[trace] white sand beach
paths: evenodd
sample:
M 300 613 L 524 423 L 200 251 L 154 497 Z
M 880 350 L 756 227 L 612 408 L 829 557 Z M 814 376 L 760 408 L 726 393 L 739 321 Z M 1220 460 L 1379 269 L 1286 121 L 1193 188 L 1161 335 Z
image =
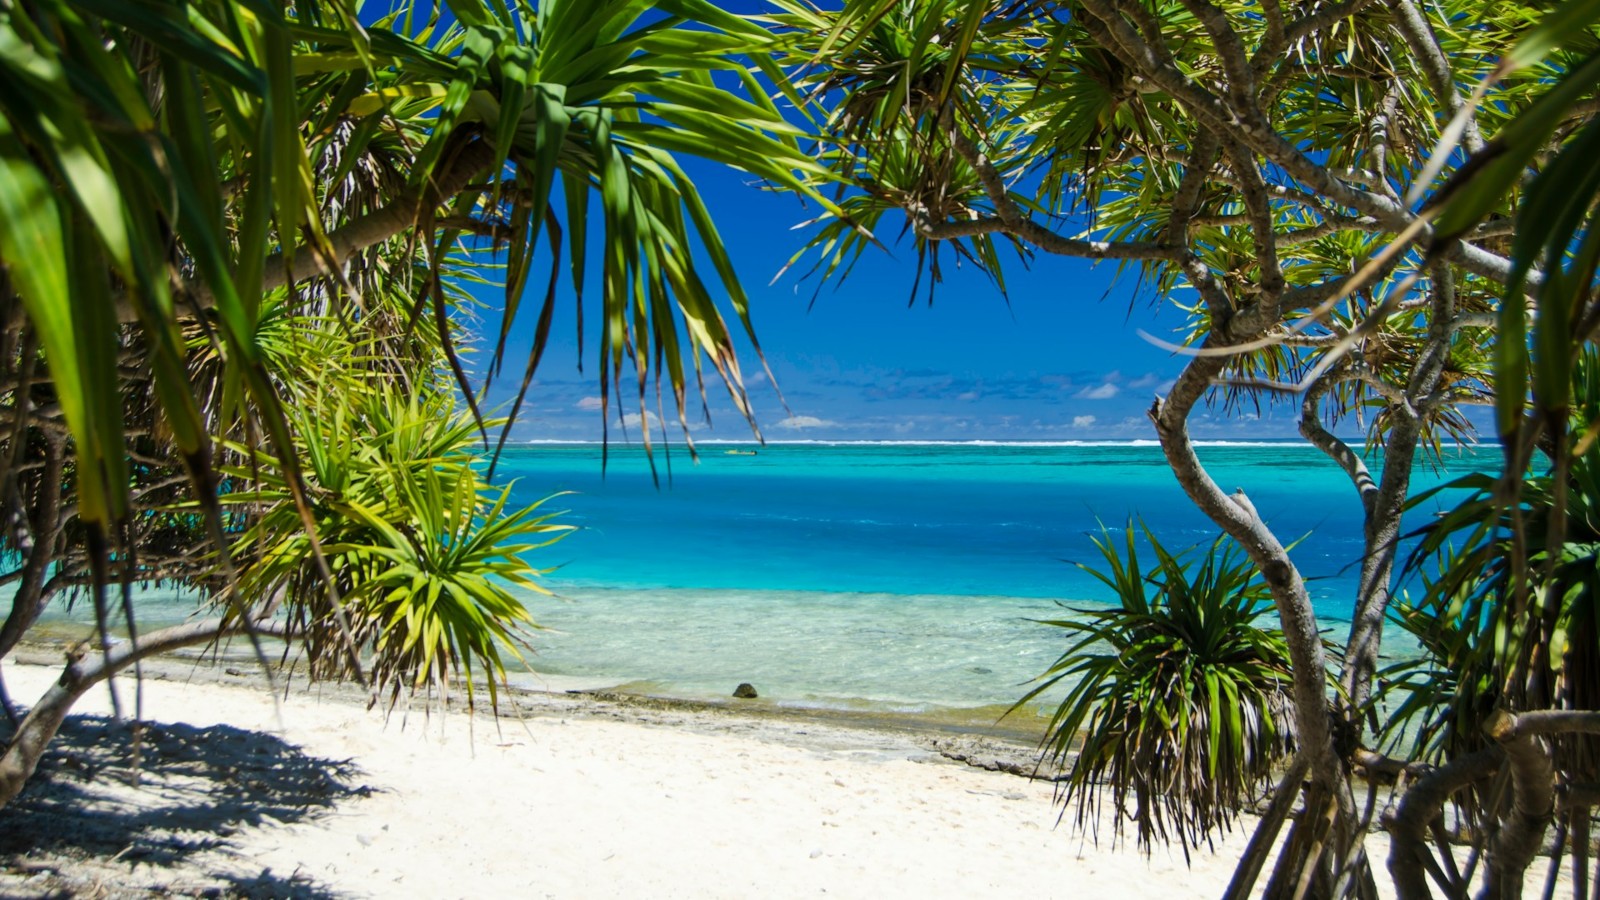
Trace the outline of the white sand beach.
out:
M 0 820 L 4 830 L 32 829 L 83 849 L 76 864 L 63 866 L 52 843 L 20 870 L 0 877 L 0 896 L 52 896 L 51 890 L 110 896 L 216 891 L 256 896 L 425 897 L 1060 897 L 1172 898 L 1219 896 L 1247 836 L 1237 831 L 1187 866 L 1177 848 L 1146 858 L 1130 846 L 1112 849 L 1107 831 L 1098 847 L 1058 822 L 1050 784 L 952 762 L 915 735 L 716 711 L 649 711 L 558 694 L 527 696 L 521 721 L 453 713 L 386 720 L 351 691 L 293 688 L 277 713 L 257 674 L 164 661 L 145 681 L 142 786 L 127 785 L 126 726 L 109 726 L 105 691 L 84 698 L 80 712 L 101 717 L 70 722 L 40 777 Z M 14 698 L 36 698 L 53 676 L 52 668 L 7 663 L 3 673 Z M 121 680 L 124 702 L 131 702 L 131 680 Z
M 180 723 L 200 729 L 222 725 L 259 733 L 261 741 L 208 741 L 218 769 L 243 769 L 286 742 L 301 751 L 281 764 L 302 767 L 351 760 L 350 785 L 371 789 L 369 796 L 347 795 L 291 823 L 237 812 L 223 846 L 188 855 L 172 872 L 136 859 L 104 865 L 105 884 L 198 889 L 216 872 L 241 885 L 347 896 L 484 897 L 844 896 L 849 897 L 1091 896 L 1101 890 L 1123 898 L 1215 895 L 1225 883 L 1243 834 L 1186 868 L 1177 852 L 1147 860 L 1131 849 L 1096 848 L 1057 824 L 1050 785 L 944 760 L 906 736 L 724 715 L 687 715 L 677 724 L 607 719 L 603 710 L 553 695 L 519 721 L 455 713 L 386 721 L 348 693 L 294 690 L 281 706 L 282 729 L 259 677 L 247 673 L 227 683 L 147 679 L 143 714 L 151 723 Z M 165 774 L 155 739 L 146 742 L 142 789 L 125 786 L 113 767 L 101 771 L 90 791 L 103 807 L 135 811 L 180 804 L 207 806 L 208 784 Z M 46 667 L 7 665 L 4 674 L 14 697 L 36 697 L 54 674 Z M 84 698 L 81 713 L 107 713 L 105 691 Z M 193 823 L 227 821 L 227 810 L 205 810 Z M 76 780 L 83 772 L 56 765 L 50 778 Z M 225 802 L 243 805 L 249 799 L 231 791 Z M 0 894 L 26 886 L 0 881 Z

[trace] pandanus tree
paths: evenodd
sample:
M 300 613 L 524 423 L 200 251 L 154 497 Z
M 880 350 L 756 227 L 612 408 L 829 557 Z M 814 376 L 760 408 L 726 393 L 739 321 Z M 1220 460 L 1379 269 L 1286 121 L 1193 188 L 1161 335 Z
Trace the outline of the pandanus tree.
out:
M 1517 789 L 1478 805 L 1483 888 L 1491 897 L 1517 894 L 1558 779 L 1542 749 L 1538 718 L 1504 719 L 1476 761 L 1392 758 L 1381 753 L 1376 673 L 1401 561 L 1402 520 L 1414 466 L 1445 439 L 1472 432 L 1462 407 L 1496 399 L 1514 481 L 1537 446 L 1564 444 L 1568 366 L 1554 361 L 1594 332 L 1589 298 L 1594 256 L 1561 262 L 1590 244 L 1579 227 L 1594 195 L 1592 153 L 1583 157 L 1594 116 L 1595 4 L 1534 5 L 1361 0 L 1296 4 L 1195 0 L 1040 2 L 1025 0 L 849 0 L 836 6 L 781 0 L 771 25 L 786 37 L 786 88 L 822 134 L 814 151 L 844 184 L 834 188 L 850 220 L 821 220 L 810 246 L 820 272 L 844 272 L 871 245 L 856 229 L 865 221 L 904 229 L 933 282 L 943 254 L 1001 278 L 1009 257 L 1072 256 L 1135 270 L 1159 300 L 1187 310 L 1191 325 L 1176 347 L 1185 367 L 1148 413 L 1166 459 L 1187 496 L 1251 557 L 1273 599 L 1291 664 L 1296 748 L 1226 896 L 1248 896 L 1275 846 L 1282 849 L 1263 889 L 1268 897 L 1374 895 L 1376 868 L 1364 849 L 1380 781 L 1411 783 L 1398 814 L 1385 819 L 1397 837 L 1389 868 L 1405 896 L 1426 896 L 1429 873 L 1452 895 L 1465 892 L 1475 868 L 1458 869 L 1439 827 L 1443 800 L 1496 774 Z M 1189 434 L 1191 417 L 1209 404 L 1233 409 L 1281 403 L 1298 412 L 1301 434 L 1348 476 L 1365 525 L 1350 627 L 1334 667 L 1295 555 L 1241 490 L 1229 494 L 1209 476 Z M 1542 339 L 1527 337 L 1529 301 L 1555 286 L 1564 293 L 1538 321 Z M 1550 393 L 1524 416 L 1528 373 Z M 1562 172 L 1545 194 L 1525 182 L 1528 174 Z M 1336 436 L 1362 426 L 1365 448 Z M 1115 800 L 1137 795 L 1118 780 Z
M 525 393 L 548 340 L 559 285 L 593 298 L 598 379 L 607 402 L 668 395 L 681 421 L 709 366 L 748 413 L 729 322 L 749 328 L 746 298 L 680 154 L 701 156 L 815 197 L 808 180 L 825 174 L 748 73 L 740 58 L 772 55 L 769 32 L 701 0 L 399 4 L 378 16 L 354 2 L 3 0 L 0 12 L 0 501 L 11 610 L 0 630 L 0 659 L 12 650 L 53 597 L 76 590 L 94 606 L 101 638 L 73 654 L 59 684 L 16 725 L 0 759 L 0 805 L 17 795 L 73 699 L 149 653 L 232 635 L 273 634 L 303 641 L 314 674 L 369 678 L 375 697 L 446 686 L 477 670 L 491 685 L 527 616 L 495 579 L 533 574 L 522 553 L 557 527 L 530 511 L 510 510 L 472 465 L 466 439 L 485 423 L 458 346 L 462 285 L 486 271 L 470 250 L 494 251 L 504 285 L 502 324 L 487 375 L 498 374 L 511 328 L 530 331 L 532 351 L 517 372 Z M 209 614 L 182 626 L 141 634 L 129 585 L 159 579 L 205 596 Z M 456 391 L 474 409 L 465 424 L 450 411 Z M 132 633 L 113 645 L 114 620 Z
M 1271 610 L 1266 588 L 1253 564 L 1224 537 L 1174 555 L 1147 526 L 1127 523 L 1121 544 L 1106 530 L 1094 541 L 1107 565 L 1104 570 L 1081 566 L 1105 584 L 1116 603 L 1112 607 L 1075 609 L 1075 616 L 1045 622 L 1075 636 L 1072 642 L 1014 709 L 1064 686 L 1067 691 L 1047 729 L 1046 747 L 1049 761 L 1068 768 L 1060 793 L 1063 804 L 1075 807 L 1075 825 L 1097 832 L 1104 794 L 1109 793 L 1114 823 L 1132 818 L 1141 844 L 1177 841 L 1187 857 L 1191 847 L 1206 843 L 1235 820 L 1241 798 L 1260 795 L 1270 787 L 1293 741 L 1293 719 L 1286 692 L 1293 676 L 1282 632 L 1261 621 Z M 1140 532 L 1156 562 L 1146 570 L 1139 562 Z
M 1542 734 L 1589 727 L 1582 711 L 1545 716 L 1528 673 L 1550 671 L 1539 658 L 1513 665 L 1492 742 L 1470 759 L 1399 760 L 1376 752 L 1374 688 L 1411 473 L 1420 455 L 1468 426 L 1460 406 L 1494 397 L 1509 464 L 1499 507 L 1517 519 L 1514 483 L 1540 447 L 1553 453 L 1555 502 L 1541 565 L 1558 565 L 1569 471 L 1570 356 L 1593 333 L 1591 209 L 1595 3 L 1565 3 L 1524 38 L 1544 7 L 1515 3 L 954 0 L 776 0 L 777 14 L 743 20 L 700 0 L 416 4 L 370 19 L 347 0 L 305 2 L 0 0 L 0 392 L 0 507 L 16 599 L 0 636 L 2 657 L 58 591 L 80 589 L 109 624 L 113 584 L 163 577 L 204 589 L 221 604 L 207 620 L 86 652 L 22 724 L 0 759 L 0 800 L 15 796 L 75 692 L 151 651 L 229 633 L 278 631 L 306 639 L 322 674 L 375 675 L 379 690 L 444 684 L 464 658 L 494 670 L 505 636 L 502 600 L 472 579 L 528 571 L 516 552 L 549 524 L 506 511 L 445 441 L 419 472 L 389 452 L 419 440 L 397 395 L 421 389 L 474 396 L 451 329 L 461 244 L 504 248 L 504 318 L 493 373 L 511 328 L 532 326 L 522 390 L 538 365 L 563 273 L 576 294 L 598 283 L 597 371 L 607 404 L 663 386 L 681 420 L 706 360 L 748 414 L 725 307 L 748 328 L 747 301 L 678 153 L 725 163 L 819 203 L 815 264 L 837 274 L 897 225 L 909 232 L 931 286 L 951 257 L 1003 279 L 1009 255 L 1082 257 L 1127 267 L 1192 316 L 1181 375 L 1148 414 L 1183 490 L 1253 561 L 1277 612 L 1290 665 L 1295 751 L 1228 895 L 1247 895 L 1279 843 L 1268 896 L 1370 896 L 1376 888 L 1364 838 L 1377 807 L 1357 800 L 1362 782 L 1403 778 L 1390 869 L 1405 896 L 1465 888 L 1447 848 L 1428 849 L 1446 799 L 1499 776 L 1513 799 L 1479 804 L 1488 891 L 1513 896 L 1548 816 L 1558 776 Z M 1358 592 L 1331 694 L 1322 630 L 1291 551 L 1241 492 L 1228 494 L 1208 476 L 1188 432 L 1198 408 L 1292 403 L 1304 435 L 1347 475 L 1366 520 Z M 1560 604 L 1536 602 L 1517 525 L 1510 543 L 1512 618 L 1540 620 L 1529 653 L 1547 655 Z M 359 348 L 340 365 L 361 387 L 328 395 L 303 349 L 327 339 Z M 327 452 L 355 422 L 382 438 L 354 467 Z M 1381 466 L 1335 433 L 1348 420 L 1362 424 Z M 405 566 L 436 573 L 449 557 L 460 579 L 408 581 Z M 448 591 L 456 619 L 415 617 Z M 430 657 L 410 635 L 463 637 Z M 795 108 L 788 122 L 764 91 L 770 85 Z M 288 398 L 327 416 L 291 416 Z

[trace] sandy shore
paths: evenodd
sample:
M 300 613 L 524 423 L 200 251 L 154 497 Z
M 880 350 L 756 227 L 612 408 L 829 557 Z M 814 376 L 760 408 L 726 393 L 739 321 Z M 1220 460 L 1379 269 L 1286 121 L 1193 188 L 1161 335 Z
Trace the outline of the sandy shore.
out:
M 1049 784 L 964 765 L 939 754 L 944 741 L 903 731 L 844 728 L 813 721 L 613 702 L 560 694 L 522 696 L 517 718 L 439 714 L 386 721 L 348 690 L 293 688 L 277 708 L 255 674 L 165 661 L 145 680 L 142 785 L 128 785 L 127 727 L 109 723 L 105 691 L 86 697 L 33 785 L 0 819 L 0 896 L 199 894 L 368 897 L 1019 897 L 1177 898 L 1219 896 L 1247 835 L 1236 832 L 1187 867 L 1177 849 L 1146 858 L 1130 847 L 1095 846 L 1058 822 Z M 54 674 L 52 668 L 6 663 L 3 677 L 18 700 L 39 696 Z M 957 748 L 979 761 L 1027 751 L 979 743 Z

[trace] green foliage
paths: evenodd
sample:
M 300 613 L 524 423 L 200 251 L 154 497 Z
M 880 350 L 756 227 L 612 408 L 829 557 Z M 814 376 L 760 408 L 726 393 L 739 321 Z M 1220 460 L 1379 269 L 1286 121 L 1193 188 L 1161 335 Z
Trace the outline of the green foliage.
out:
M 911 219 L 897 224 L 890 214 L 914 209 L 923 221 L 938 222 L 961 215 L 984 194 L 974 169 L 953 151 L 941 133 L 950 118 L 984 114 L 979 104 L 988 79 L 984 61 L 1008 48 L 1019 23 L 1010 19 L 987 20 L 992 4 L 962 0 L 880 0 L 825 10 L 805 0 L 776 0 L 781 13 L 767 18 L 777 34 L 775 76 L 822 138 L 815 151 L 827 178 L 816 183 L 819 190 L 831 190 L 838 212 L 826 211 L 813 222 L 817 228 L 789 265 L 815 254 L 812 274 L 845 279 L 862 253 L 879 243 L 878 233 L 910 232 L 916 246 L 919 283 L 910 290 L 914 302 L 925 270 L 930 298 L 942 277 L 945 251 L 991 276 L 1003 292 L 1005 284 L 1000 248 L 1008 245 L 1024 259 L 1033 255 L 1020 240 L 983 233 L 931 241 Z M 1024 165 L 1025 160 L 1007 158 L 1008 165 Z
M 579 343 L 593 333 L 603 423 L 631 387 L 640 406 L 666 393 L 685 426 L 690 392 L 705 396 L 708 364 L 753 426 L 733 333 L 753 335 L 747 298 L 698 189 L 682 167 L 684 155 L 726 164 L 839 211 L 814 188 L 829 178 L 750 70 L 750 58 L 771 56 L 777 41 L 765 28 L 701 0 L 524 0 L 394 4 L 378 19 L 347 0 L 297 2 L 20 0 L 0 5 L 0 369 L 13 417 L 0 458 L 0 507 L 23 527 L 0 534 L 0 550 L 39 547 L 22 595 L 44 598 L 47 573 L 93 583 L 100 613 L 112 578 L 175 580 L 227 600 L 236 619 L 274 603 L 310 628 L 313 670 L 344 674 L 351 640 L 377 655 L 383 685 L 436 686 L 477 664 L 493 670 L 524 612 L 470 574 L 523 571 L 514 560 L 538 516 L 506 510 L 465 461 L 462 423 L 441 404 L 455 390 L 472 409 L 486 384 L 470 382 L 458 346 L 467 314 L 465 285 L 493 271 L 503 283 L 501 328 L 481 377 L 498 378 L 514 331 L 530 346 L 516 406 L 533 381 L 563 288 L 577 295 Z M 379 617 L 380 597 L 401 596 L 399 555 L 443 580 L 435 625 Z M 384 392 L 419 396 L 446 445 L 406 450 L 395 442 L 423 426 L 389 417 Z M 213 548 L 243 555 L 203 563 L 185 542 L 202 525 Z M 68 515 L 60 530 L 30 505 L 53 492 Z M 27 605 L 7 626 L 0 655 L 37 612 Z M 227 584 L 237 567 L 249 583 Z
M 1522 477 L 1514 505 L 1505 505 L 1499 478 L 1484 474 L 1467 475 L 1448 486 L 1472 492 L 1425 531 L 1414 557 L 1438 560 L 1438 575 L 1428 580 L 1417 604 L 1398 606 L 1395 620 L 1422 643 L 1425 658 L 1396 664 L 1389 672 L 1388 700 L 1394 704 L 1390 740 L 1411 737 L 1423 758 L 1444 760 L 1484 745 L 1483 723 L 1498 705 L 1516 708 L 1600 709 L 1600 471 L 1600 447 L 1595 431 L 1600 419 L 1600 352 L 1588 347 L 1579 358 L 1571 391 L 1575 403 L 1568 446 L 1564 473 L 1553 458 Z M 1561 736 L 1554 744 L 1563 769 L 1584 780 L 1600 777 L 1600 743 L 1589 737 Z M 1558 515 L 1564 521 L 1558 532 L 1552 527 Z
M 1087 246 L 1063 248 L 1028 236 L 1043 232 L 1070 241 L 1186 245 L 1214 288 L 1233 300 L 1192 301 L 1180 292 L 1196 287 L 1194 268 L 1154 258 L 1121 261 L 1157 299 L 1174 301 L 1193 315 L 1177 342 L 1196 346 L 1216 331 L 1213 315 L 1228 316 L 1280 274 L 1289 289 L 1318 290 L 1364 267 L 1394 234 L 1270 165 L 1262 172 L 1275 194 L 1263 222 L 1254 219 L 1240 181 L 1223 173 L 1198 185 L 1195 215 L 1175 223 L 1170 213 L 1214 128 L 1120 57 L 1116 45 L 1092 27 L 1098 12 L 1031 3 L 856 0 L 825 9 L 807 0 L 784 0 L 776 17 L 787 87 L 822 135 L 815 156 L 838 180 L 829 184 L 847 219 L 821 215 L 794 263 L 811 254 L 820 279 L 845 277 L 878 236 L 911 237 L 931 294 L 950 253 L 1005 286 L 1006 245 L 1028 266 L 1039 252 L 1094 256 Z M 1386 194 L 1420 176 L 1421 157 L 1445 127 L 1418 62 L 1392 32 L 1392 10 L 1369 5 L 1284 47 L 1273 45 L 1272 18 L 1250 3 L 1211 4 L 1244 46 L 1255 48 L 1265 126 L 1317 170 L 1353 173 L 1349 186 Z M 1421 309 L 1395 310 L 1416 284 L 1399 271 L 1381 277 L 1297 326 L 1324 340 L 1271 343 L 1231 357 L 1216 400 L 1229 409 L 1292 398 L 1342 337 L 1360 333 L 1316 401 L 1332 423 L 1355 417 L 1381 443 L 1393 424 L 1387 407 L 1406 386 L 1428 340 Z M 1426 442 L 1468 438 L 1473 429 L 1457 405 L 1486 401 L 1487 330 L 1462 328 L 1449 355 L 1443 401 L 1426 405 Z M 1233 76 L 1193 4 L 1165 0 L 1134 16 L 1147 36 L 1158 29 L 1175 64 L 1196 86 L 1223 83 Z M 1527 11 L 1456 2 L 1438 10 L 1443 21 L 1471 20 L 1473 29 L 1440 28 L 1440 44 L 1465 79 L 1489 71 L 1489 59 L 1511 47 Z M 1483 128 L 1495 127 L 1523 108 L 1560 66 L 1546 62 L 1507 72 L 1478 116 Z M 1487 313 L 1495 308 L 1497 287 L 1463 274 L 1452 288 L 1458 313 Z M 1003 200 L 977 174 L 957 142 L 964 139 L 992 166 Z M 1264 224 L 1277 238 L 1269 273 L 1258 250 Z M 1427 255 L 1418 248 L 1403 256 L 1413 266 Z M 1007 204 L 1028 224 L 1005 221 Z M 1304 311 L 1291 305 L 1281 312 L 1285 321 Z M 1572 38 L 1572 53 L 1593 43 Z
M 1075 640 L 1018 705 L 1062 685 L 1069 689 L 1050 721 L 1045 739 L 1046 759 L 1069 770 L 1061 792 L 1064 804 L 1075 803 L 1078 826 L 1096 822 L 1103 793 L 1109 792 L 1118 835 L 1125 821 L 1134 821 L 1141 846 L 1176 838 L 1186 851 L 1232 823 L 1243 803 L 1269 785 L 1277 764 L 1294 748 L 1293 718 L 1286 691 L 1291 681 L 1289 653 L 1281 632 L 1257 621 L 1270 610 L 1269 592 L 1250 562 L 1230 541 L 1220 537 L 1194 554 L 1172 554 L 1141 524 L 1157 565 L 1147 572 L 1141 568 L 1135 527 L 1129 521 L 1121 551 L 1109 529 L 1094 541 L 1105 560 L 1105 570 L 1079 566 L 1106 584 L 1119 601 L 1115 608 L 1074 610 L 1077 616 L 1043 623 L 1066 630 Z
M 391 708 L 403 692 L 427 691 L 448 699 L 454 680 L 464 680 L 469 705 L 478 686 L 486 686 L 493 704 L 508 656 L 520 662 L 525 629 L 534 625 L 530 613 L 508 585 L 547 594 L 533 579 L 539 572 L 522 557 L 571 531 L 538 508 L 507 509 L 511 488 L 489 487 L 477 469 L 474 420 L 453 410 L 446 394 L 409 400 L 393 387 L 380 385 L 361 392 L 343 391 L 305 400 L 288 410 L 304 465 L 313 518 L 342 601 L 342 610 L 327 604 L 311 547 L 274 456 L 259 449 L 235 447 L 247 461 L 226 471 L 241 483 L 258 485 L 225 494 L 225 505 L 249 522 L 232 547 L 243 563 L 236 590 L 252 598 L 275 598 L 306 643 L 314 677 L 348 677 L 354 674 L 343 644 L 340 615 L 363 653 L 369 655 L 374 703 L 383 695 Z
M 1494 607 L 1482 591 L 1462 590 L 1459 583 L 1471 564 L 1448 550 L 1439 561 L 1439 576 L 1425 580 L 1420 602 L 1395 602 L 1389 613 L 1391 620 L 1418 643 L 1422 657 L 1401 659 L 1380 672 L 1376 703 L 1386 711 L 1381 738 L 1390 750 L 1411 758 L 1439 762 L 1482 747 L 1484 739 L 1482 728 L 1498 697 L 1493 648 L 1499 627 L 1492 622 Z
M 349 0 L 245 4 L 229 0 L 139 4 L 93 0 L 20 0 L 0 6 L 0 253 L 8 322 L 20 322 L 44 361 L 59 416 L 73 441 L 77 517 L 99 561 L 138 524 L 129 489 L 120 352 L 135 346 L 174 456 L 185 466 L 216 543 L 223 528 L 214 493 L 217 436 L 271 446 L 290 493 L 302 494 L 282 379 L 272 373 L 274 312 L 330 314 L 348 326 L 432 332 L 430 351 L 404 364 L 413 374 L 450 371 L 471 405 L 475 399 L 452 334 L 451 256 L 464 237 L 491 236 L 505 251 L 504 317 L 497 352 L 515 327 L 533 331 L 523 391 L 541 359 L 562 274 L 580 297 L 593 269 L 599 270 L 598 374 L 604 403 L 621 398 L 624 371 L 631 368 L 642 408 L 652 383 L 668 389 L 684 422 L 689 390 L 705 391 L 702 363 L 707 359 L 743 413 L 750 415 L 727 313 L 750 332 L 748 302 L 702 199 L 675 154 L 705 157 L 822 201 L 810 183 L 827 173 L 798 148 L 799 133 L 759 89 L 742 98 L 714 78 L 756 87 L 741 58 L 770 51 L 774 39 L 763 29 L 701 0 L 555 0 L 444 4 L 398 4 L 387 17 L 363 26 Z M 519 313 L 530 277 L 545 266 L 550 274 L 533 322 Z M 205 380 L 189 379 L 196 338 L 210 345 Z M 593 237 L 605 248 L 599 260 L 588 259 Z M 388 283 L 369 296 L 374 270 Z

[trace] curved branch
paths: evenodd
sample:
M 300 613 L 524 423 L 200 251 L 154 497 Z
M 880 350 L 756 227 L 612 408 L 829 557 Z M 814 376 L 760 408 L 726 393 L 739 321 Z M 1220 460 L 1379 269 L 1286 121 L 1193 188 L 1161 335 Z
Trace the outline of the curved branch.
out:
M 1319 165 L 1274 129 L 1258 108 L 1234 110 L 1227 103 L 1184 73 L 1165 52 L 1159 52 L 1139 36 L 1108 0 L 1084 0 L 1084 9 L 1091 14 L 1080 19 L 1095 39 L 1111 49 L 1120 50 L 1125 62 L 1137 70 L 1188 109 L 1206 126 L 1239 137 L 1251 150 L 1280 165 L 1291 178 L 1342 205 L 1372 217 L 1398 233 L 1415 217 L 1402 205 L 1381 194 L 1355 188 L 1334 177 L 1325 166 Z M 1366 4 L 1364 0 L 1347 5 L 1357 8 Z
M 1377 485 L 1368 468 L 1357 453 L 1345 442 L 1328 431 L 1321 423 L 1319 405 L 1322 398 L 1332 387 L 1332 381 L 1324 379 L 1317 382 L 1304 395 L 1299 426 L 1300 433 L 1311 443 L 1336 463 L 1353 483 L 1364 510 L 1369 516 L 1373 507 L 1377 491 Z
M 1258 281 L 1263 297 L 1274 306 L 1285 285 L 1285 279 L 1279 260 L 1272 218 L 1272 209 L 1266 190 L 1267 185 L 1248 150 L 1236 142 L 1229 142 L 1227 153 L 1243 183 L 1242 194 L 1251 227 L 1251 237 L 1255 258 L 1260 271 Z
M 1543 834 L 1554 816 L 1555 772 L 1549 745 L 1537 731 L 1520 725 L 1521 716 L 1502 709 L 1492 714 L 1484 726 L 1485 731 L 1504 751 L 1512 782 L 1512 808 L 1496 836 L 1480 898 L 1495 900 L 1520 896 L 1524 873 L 1538 851 Z M 1533 722 L 1554 722 L 1551 718 L 1537 719 Z M 1587 724 L 1580 720 L 1568 724 Z M 1591 714 L 1599 721 L 1600 714 Z M 1600 731 L 1599 722 L 1593 727 Z
M 1572 710 L 1555 710 L 1551 709 L 1517 713 L 1502 713 L 1495 723 L 1497 730 L 1493 733 L 1497 740 L 1515 740 L 1525 737 L 1564 734 L 1600 734 L 1600 711 Z
M 38 493 L 33 504 L 34 521 L 28 531 L 31 543 L 23 543 L 17 548 L 25 557 L 21 583 L 12 597 L 12 608 L 0 629 L 0 658 L 7 656 L 42 613 L 50 598 L 45 588 L 50 567 L 56 560 L 58 538 L 66 521 L 61 515 L 62 492 L 67 456 L 61 437 L 47 434 L 45 441 L 45 467 L 40 476 Z
M 1426 879 L 1426 867 L 1432 862 L 1426 839 L 1429 826 L 1440 814 L 1444 805 L 1453 793 L 1494 774 L 1504 757 L 1503 751 L 1496 745 L 1456 758 L 1416 780 L 1405 793 L 1394 812 L 1384 817 L 1384 824 L 1391 836 L 1390 856 L 1387 864 L 1400 900 L 1432 900 Z M 1455 885 L 1440 885 L 1453 893 Z M 1436 869 L 1435 877 L 1443 879 Z
M 1159 398 L 1147 413 L 1154 424 L 1166 458 L 1187 495 L 1209 517 L 1240 543 L 1261 571 L 1277 606 L 1296 675 L 1293 688 L 1301 749 L 1310 765 L 1314 782 L 1330 788 L 1341 778 L 1340 764 L 1334 750 L 1324 683 L 1326 659 L 1307 588 L 1290 560 L 1286 549 L 1261 519 L 1243 491 L 1227 496 L 1200 463 L 1187 429 L 1188 415 L 1226 365 L 1224 356 L 1191 357 L 1167 398 Z M 1205 343 L 1223 340 L 1225 336 L 1213 333 Z M 1254 318 L 1248 313 L 1239 318 Z
M 67 666 L 58 680 L 32 708 L 0 758 L 0 809 L 13 800 L 34 772 L 47 745 L 57 732 L 74 703 L 89 689 L 123 669 L 150 656 L 231 636 L 244 635 L 247 630 L 243 621 L 218 618 L 189 623 L 151 632 L 117 644 L 104 654 L 69 654 Z M 252 622 L 254 633 L 280 637 L 289 637 L 287 623 L 271 620 Z
M 1346 2 L 1321 7 L 1288 23 L 1285 28 L 1286 43 L 1293 44 L 1330 25 L 1350 17 L 1372 3 L 1374 0 L 1346 0 Z
M 1091 259 L 1126 259 L 1133 260 L 1176 259 L 1181 251 L 1171 245 L 1139 242 L 1093 241 L 1065 238 L 1025 218 L 1012 222 L 992 217 L 960 222 L 929 223 L 918 220 L 917 229 L 922 236 L 932 240 L 950 240 L 986 234 L 1007 234 L 1027 241 L 1041 250 L 1057 255 Z
M 1278 248 L 1287 248 L 1314 241 L 1341 231 L 1362 231 L 1372 233 L 1382 232 L 1384 230 L 1372 217 L 1347 217 L 1327 215 L 1322 222 L 1311 227 L 1275 234 L 1275 243 Z
M 1166 234 L 1168 242 L 1178 245 L 1188 245 L 1189 226 L 1197 222 L 1195 215 L 1201 200 L 1205 183 L 1216 163 L 1220 142 L 1209 132 L 1201 130 L 1187 158 L 1182 161 L 1184 172 L 1173 199 Z
M 1255 107 L 1255 75 L 1249 55 L 1239 34 L 1231 25 L 1225 12 L 1207 0 L 1182 0 L 1183 4 L 1200 22 L 1212 40 L 1213 46 L 1228 78 L 1228 90 L 1234 105 L 1241 109 Z
M 1450 323 L 1450 328 L 1453 332 L 1468 328 L 1495 328 L 1498 324 L 1498 316 L 1493 313 L 1462 313 L 1454 317 Z
M 1258 822 L 1229 884 L 1222 896 L 1222 900 L 1243 900 L 1251 896 L 1253 888 L 1269 855 L 1277 846 L 1277 839 L 1295 806 L 1294 802 L 1301 792 L 1308 764 L 1304 754 L 1297 754 L 1275 789 L 1267 809 Z
M 1132 242 L 1089 241 L 1065 238 L 1038 224 L 1022 213 L 1010 197 L 1002 176 L 987 156 L 953 120 L 945 128 L 952 147 L 974 170 L 999 219 L 998 224 L 954 223 L 928 223 L 919 226 L 927 237 L 938 239 L 945 237 L 941 231 L 947 229 L 950 237 L 966 236 L 966 229 L 977 228 L 972 233 L 1004 232 L 1025 240 L 1046 252 L 1058 255 L 1095 259 L 1179 259 L 1183 249 L 1172 245 Z M 979 219 L 985 223 L 994 221 Z

